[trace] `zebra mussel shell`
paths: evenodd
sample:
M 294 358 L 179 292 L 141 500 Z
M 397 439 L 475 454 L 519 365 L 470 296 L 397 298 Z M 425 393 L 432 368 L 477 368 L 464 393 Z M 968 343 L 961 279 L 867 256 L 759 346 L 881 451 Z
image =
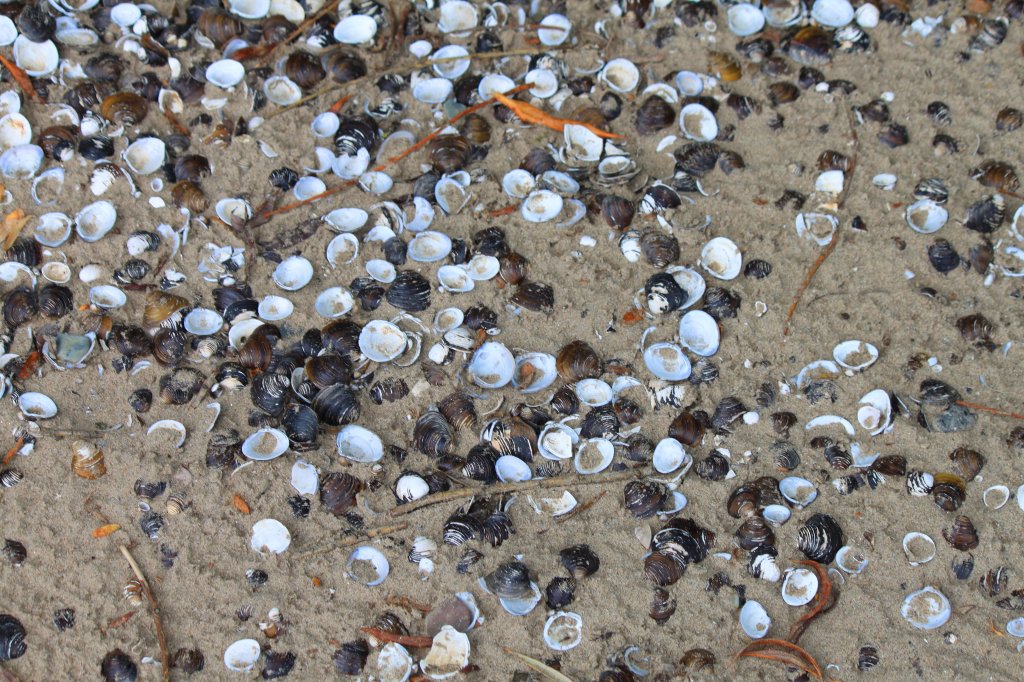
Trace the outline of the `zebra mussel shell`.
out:
M 844 537 L 842 529 L 837 521 L 829 515 L 819 513 L 810 517 L 798 531 L 798 548 L 808 559 L 824 564 L 830 564 L 834 559 L 836 554 L 844 543 Z

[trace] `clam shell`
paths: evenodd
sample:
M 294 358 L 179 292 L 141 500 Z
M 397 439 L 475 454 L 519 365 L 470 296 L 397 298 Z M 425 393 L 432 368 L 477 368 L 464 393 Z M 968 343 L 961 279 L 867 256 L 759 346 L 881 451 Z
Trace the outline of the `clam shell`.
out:
M 445 45 L 435 51 L 429 60 L 432 64 L 432 69 L 437 76 L 451 80 L 457 79 L 468 71 L 470 64 L 469 54 L 468 50 L 460 45 Z M 460 57 L 468 57 L 463 59 Z
M 408 245 L 407 256 L 411 259 L 418 262 L 437 262 L 447 257 L 452 248 L 452 239 L 445 234 L 435 231 L 424 231 L 417 234 Z
M 43 264 L 40 271 L 43 277 L 52 283 L 63 284 L 71 280 L 71 270 L 66 263 L 58 261 L 51 261 Z
M 471 649 L 470 641 L 467 635 L 446 623 L 433 638 L 432 645 L 426 656 L 420 660 L 420 667 L 425 676 L 434 680 L 446 679 L 454 676 L 469 664 Z
M 223 659 L 226 667 L 230 670 L 236 672 L 247 672 L 253 669 L 258 661 L 261 654 L 261 648 L 259 642 L 253 639 L 240 639 L 229 645 L 225 651 Z
M 299 101 L 302 96 L 302 90 L 300 86 L 290 79 L 284 76 L 277 75 L 266 79 L 263 86 L 263 91 L 267 99 L 274 104 L 283 107 L 291 105 Z
M 152 137 L 145 137 L 137 140 L 127 147 L 123 156 L 125 162 L 132 171 L 140 175 L 148 175 L 154 173 L 162 167 L 166 159 L 166 144 L 158 138 Z
M 545 426 L 538 438 L 538 451 L 541 456 L 550 460 L 566 460 L 573 457 L 575 447 L 579 440 L 577 432 L 565 424 L 551 421 Z
M 549 14 L 542 19 L 538 24 L 543 28 L 538 28 L 537 33 L 537 37 L 541 44 L 547 46 L 555 46 L 560 45 L 568 39 L 571 33 L 572 23 L 569 18 L 561 14 Z
M 936 551 L 936 546 L 934 542 L 930 537 L 923 533 L 917 532 L 908 532 L 904 537 L 902 541 L 903 550 L 909 562 L 910 566 L 918 566 L 929 562 L 934 558 Z
M 373 17 L 359 14 L 353 14 L 337 22 L 332 35 L 336 41 L 343 44 L 356 45 L 372 41 L 379 27 Z
M 843 547 L 837 552 L 835 560 L 836 565 L 843 571 L 849 574 L 860 574 L 868 564 L 868 559 L 859 551 L 849 545 Z
M 838 364 L 844 368 L 856 372 L 861 371 L 872 365 L 879 358 L 879 351 L 874 345 L 860 340 L 848 340 L 837 344 L 833 350 L 833 357 Z
M 512 455 L 502 455 L 495 463 L 495 471 L 499 480 L 503 482 L 520 482 L 532 479 L 532 471 L 529 465 L 521 459 Z
M 477 9 L 473 4 L 464 0 L 449 0 L 441 5 L 436 28 L 442 33 L 455 33 L 469 31 L 477 27 L 479 19 Z
M 651 344 L 645 349 L 643 356 L 645 367 L 657 378 L 668 381 L 681 381 L 687 379 L 690 375 L 692 370 L 690 361 L 678 345 L 665 342 Z
M 313 495 L 317 493 L 319 489 L 319 477 L 318 472 L 315 466 L 303 460 L 298 460 L 292 465 L 290 482 L 291 486 L 301 495 Z
M 716 278 L 724 280 L 732 280 L 738 276 L 742 268 L 742 255 L 736 244 L 726 237 L 716 237 L 707 242 L 701 252 L 699 263 L 703 269 Z
M 511 352 L 501 342 L 487 341 L 477 349 L 469 363 L 467 369 L 474 383 L 484 388 L 496 389 L 506 385 L 512 380 L 516 364 Z
M 14 112 L 4 115 L 0 120 L 0 152 L 13 147 L 31 143 L 32 137 L 32 128 L 30 123 L 27 118 L 18 112 Z
M 368 212 L 360 208 L 350 207 L 341 208 L 335 209 L 324 215 L 322 219 L 333 229 L 336 231 L 344 233 L 354 232 L 362 228 L 367 223 L 369 216 Z
M 704 295 L 706 288 L 706 283 L 703 277 L 695 270 L 682 266 L 669 266 L 664 272 L 670 274 L 679 286 L 688 296 L 679 309 L 685 309 L 690 307 L 697 303 Z
M 818 591 L 819 585 L 818 577 L 813 571 L 803 568 L 797 568 L 787 572 L 781 588 L 783 599 L 789 606 L 803 606 L 813 600 Z
M 81 240 L 88 242 L 95 242 L 103 238 L 113 228 L 117 218 L 117 213 L 112 202 L 102 200 L 90 204 L 81 209 L 75 218 L 76 233 Z
M 515 361 L 515 368 L 512 380 L 512 385 L 524 394 L 536 393 L 552 385 L 557 377 L 556 358 L 552 355 L 545 353 L 533 352 L 518 356 Z
M 44 157 L 44 153 L 41 147 L 33 144 L 25 144 L 12 147 L 0 154 L 0 172 L 5 178 L 28 179 L 34 176 L 42 164 Z
M 574 457 L 574 467 L 578 473 L 586 475 L 599 473 L 610 466 L 614 458 L 614 446 L 612 442 L 604 438 L 591 438 L 580 442 Z
M 239 84 L 245 76 L 245 68 L 242 63 L 232 59 L 221 59 L 210 64 L 207 68 L 205 74 L 207 81 L 211 84 L 224 89 L 229 89 Z
M 709 357 L 717 353 L 721 336 L 717 321 L 709 314 L 701 310 L 692 310 L 683 315 L 679 324 L 679 339 L 683 347 L 700 356 Z
M 355 424 L 350 424 L 343 427 L 337 434 L 336 445 L 339 455 L 344 458 L 358 463 L 373 463 L 379 461 L 383 456 L 383 444 L 379 436 L 370 430 Z
M 717 137 L 719 129 L 715 115 L 707 108 L 700 104 L 693 103 L 682 107 L 679 116 L 679 125 L 685 136 L 689 139 L 701 142 L 711 142 Z
M 760 8 L 748 3 L 738 3 L 729 7 L 727 14 L 727 23 L 730 31 L 737 36 L 744 37 L 752 35 L 761 31 L 765 24 L 765 17 Z
M 817 213 L 799 213 L 795 222 L 796 232 L 800 237 L 814 241 L 820 246 L 824 246 L 830 243 L 838 226 L 838 219 L 832 215 Z
M 564 203 L 563 197 L 549 190 L 538 190 L 530 193 L 522 203 L 520 211 L 523 218 L 529 222 L 534 223 L 548 222 L 556 218 L 561 213 Z
M 127 296 L 122 290 L 112 285 L 99 285 L 91 288 L 89 292 L 89 301 L 98 308 L 107 309 L 114 309 L 122 307 L 127 301 Z
M 885 389 L 876 389 L 864 395 L 858 403 L 862 406 L 858 409 L 857 418 L 859 425 L 873 435 L 877 435 L 885 431 L 892 424 L 893 414 L 893 409 L 891 397 Z
M 382 259 L 372 259 L 366 262 L 366 272 L 375 280 L 382 283 L 390 283 L 394 281 L 396 277 L 396 268 L 389 262 Z
M 269 461 L 282 455 L 289 448 L 289 441 L 287 436 L 282 430 L 271 428 L 261 428 L 246 438 L 242 445 L 242 453 L 249 459 L 257 461 Z
M 32 42 L 20 34 L 13 42 L 13 54 L 16 65 L 23 69 L 27 75 L 36 78 L 48 76 L 56 70 L 59 64 L 60 57 L 56 45 L 50 40 L 39 43 Z
M 579 614 L 565 611 L 556 611 L 546 621 L 543 632 L 543 639 L 548 647 L 556 651 L 568 651 L 579 645 L 582 640 L 583 632 L 583 619 Z
M 1009 500 L 1010 496 L 1010 491 L 1008 487 L 1003 485 L 994 485 L 986 489 L 983 494 L 983 500 L 986 507 L 995 510 L 1002 508 Z
M 371 320 L 361 330 L 358 343 L 360 351 L 371 361 L 383 363 L 393 360 L 401 355 L 406 349 L 408 342 L 408 337 L 397 325 L 383 320 Z
M 680 442 L 673 438 L 665 438 L 658 442 L 652 456 L 652 465 L 657 472 L 663 474 L 672 473 L 683 467 L 683 474 L 692 466 L 693 459 Z
M 287 528 L 277 520 L 268 518 L 258 521 L 253 525 L 250 543 L 252 549 L 261 554 L 268 553 L 279 554 L 285 551 L 291 543 L 291 537 Z
M 940 627 L 948 621 L 952 614 L 952 607 L 947 597 L 940 591 L 930 586 L 926 586 L 922 589 L 911 593 L 904 600 L 901 609 L 901 614 L 914 628 L 929 630 Z
M 203 308 L 194 308 L 185 317 L 183 321 L 183 326 L 188 332 L 197 336 L 208 336 L 216 333 L 223 327 L 224 321 L 222 316 L 214 310 Z
M 577 396 L 583 404 L 592 407 L 597 407 L 608 404 L 614 398 L 611 386 L 600 379 L 588 378 L 580 380 L 576 383 L 575 390 Z
M 73 222 L 71 218 L 64 213 L 50 212 L 39 216 L 34 228 L 34 237 L 36 241 L 45 246 L 58 247 L 64 244 L 71 235 Z
M 818 492 L 813 483 L 809 480 L 798 477 L 786 477 L 779 482 L 779 490 L 785 499 L 798 509 L 802 509 L 809 505 L 816 499 Z
M 271 0 L 228 0 L 227 7 L 231 13 L 244 19 L 259 19 L 265 17 L 269 12 L 271 4 Z
M 854 21 L 855 12 L 851 4 L 846 0 L 816 0 L 811 9 L 811 18 L 820 25 L 832 28 L 840 28 Z
M 390 565 L 384 554 L 374 547 L 364 545 L 358 547 L 350 553 L 346 561 L 346 576 L 350 579 L 370 587 L 378 586 L 386 580 L 390 572 Z M 357 562 L 364 562 L 372 568 L 373 573 L 369 580 L 365 580 L 354 573 L 353 568 Z
M 232 225 L 238 222 L 244 223 L 252 217 L 252 210 L 250 205 L 246 200 L 239 198 L 225 198 L 218 201 L 215 206 L 215 212 L 218 218 L 227 225 Z
M 285 319 L 291 315 L 294 310 L 294 304 L 288 299 L 284 297 L 273 295 L 268 295 L 263 298 L 258 305 L 257 312 L 258 316 L 264 321 L 273 322 Z
M 615 58 L 607 62 L 598 74 L 598 79 L 606 85 L 609 89 L 621 94 L 630 93 L 636 89 L 640 81 L 640 72 L 637 66 L 627 58 Z
M 272 279 L 279 288 L 286 291 L 296 291 L 306 286 L 312 279 L 314 272 L 313 267 L 309 260 L 301 256 L 290 256 L 277 265 L 272 275 Z
M 752 600 L 747 600 L 740 610 L 739 617 L 740 624 L 745 634 L 752 639 L 759 639 L 765 637 L 771 625 L 771 619 L 761 604 Z
M 292 189 L 293 195 L 297 200 L 302 201 L 309 199 L 322 193 L 326 190 L 326 184 L 322 179 L 312 176 L 301 177 Z
M 37 419 L 48 419 L 56 416 L 58 409 L 56 404 L 50 397 L 38 392 L 27 392 L 19 394 L 17 403 L 20 410 L 25 416 Z
M 387 643 L 381 649 L 377 657 L 376 665 L 377 675 L 380 680 L 390 682 L 406 682 L 411 675 L 414 663 L 413 659 L 408 652 L 402 645 L 395 643 Z
M 454 293 L 465 293 L 471 291 L 475 288 L 475 281 L 464 267 L 455 265 L 445 265 L 438 269 L 437 276 L 443 290 Z
M 421 80 L 413 85 L 412 91 L 413 97 L 419 101 L 429 104 L 440 104 L 444 102 L 451 96 L 453 89 L 452 81 L 447 79 L 438 77 L 439 78 L 430 78 Z
M 942 228 L 948 220 L 948 212 L 944 207 L 929 199 L 923 199 L 913 203 L 906 208 L 905 219 L 908 225 L 916 232 L 923 234 L 931 234 Z

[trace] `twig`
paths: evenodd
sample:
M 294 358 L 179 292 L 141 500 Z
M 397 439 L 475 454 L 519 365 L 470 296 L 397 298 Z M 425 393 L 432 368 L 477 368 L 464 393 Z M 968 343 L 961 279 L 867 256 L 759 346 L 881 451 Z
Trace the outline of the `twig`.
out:
M 9 464 L 9 463 L 25 444 L 25 440 L 23 437 L 19 437 L 11 448 L 6 452 L 0 465 L 5 466 Z
M 594 134 L 601 138 L 624 139 L 622 135 L 609 132 L 582 121 L 571 119 L 560 118 L 547 113 L 525 102 L 514 100 L 506 95 L 511 93 L 502 94 L 496 92 L 493 97 L 513 111 L 523 123 L 540 125 L 558 132 L 563 132 L 566 125 L 582 126 Z
M 958 400 L 954 403 L 960 406 L 985 412 L 991 414 L 1020 420 L 1024 420 L 1024 414 L 1001 410 L 980 404 L 961 400 Z
M 151 587 L 137 563 L 127 547 L 122 545 L 120 549 L 136 577 L 142 585 L 144 594 L 150 605 L 161 655 L 162 675 L 164 682 L 170 682 L 170 657 L 165 634 L 160 617 L 160 608 Z
M 797 307 L 803 295 L 815 276 L 819 269 L 838 244 L 839 236 L 838 227 L 831 240 L 811 266 L 801 282 L 793 299 L 787 311 L 783 327 L 783 336 L 787 336 L 790 328 L 790 323 Z
M 466 498 L 481 494 L 501 494 L 515 492 L 522 492 L 542 488 L 567 487 L 611 483 L 630 479 L 636 476 L 636 471 L 627 471 L 609 475 L 592 475 L 582 476 L 574 475 L 537 479 L 520 482 L 501 483 L 488 486 L 475 486 L 457 490 L 452 490 L 430 495 L 391 509 L 390 516 L 402 516 L 426 507 L 454 500 Z
M 823 565 L 814 561 L 800 560 L 796 564 L 810 567 L 817 575 L 820 587 L 810 608 L 791 628 L 788 638 L 791 643 L 796 644 L 812 621 L 832 609 L 838 599 L 839 591 L 835 590 L 827 571 Z
M 605 495 L 607 491 L 600 491 L 599 493 L 584 503 L 577 506 L 567 513 L 555 518 L 555 523 L 562 523 L 583 513 L 595 505 Z
M 843 188 L 836 201 L 837 209 L 842 207 L 849 192 L 854 174 L 858 164 L 858 160 L 859 140 L 851 108 L 847 108 L 847 114 L 849 125 L 852 149 L 844 179 L 844 183 Z
M 573 682 L 573 680 L 567 676 L 536 659 L 506 647 L 502 647 L 504 652 L 514 657 L 530 668 L 553 682 Z
M 337 549 L 353 546 L 370 539 L 404 530 L 409 526 L 408 522 L 401 522 L 393 525 L 377 527 L 361 532 L 356 536 L 334 543 L 327 547 L 304 551 L 298 555 L 301 558 L 325 554 L 329 553 Z
M 807 652 L 797 645 L 784 640 L 770 639 L 762 639 L 752 642 L 734 656 L 735 658 L 746 657 L 760 658 L 779 662 L 786 666 L 801 669 L 806 673 L 822 680 L 822 672 L 816 660 Z

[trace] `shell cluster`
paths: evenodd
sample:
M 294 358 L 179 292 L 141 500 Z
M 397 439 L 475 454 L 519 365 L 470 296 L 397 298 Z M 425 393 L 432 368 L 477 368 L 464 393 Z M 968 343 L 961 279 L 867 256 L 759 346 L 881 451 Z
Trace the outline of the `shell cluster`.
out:
M 70 524 L 96 521 L 88 550 L 59 549 L 114 566 L 118 544 L 139 546 L 158 597 L 195 607 L 198 568 L 215 571 L 234 612 L 204 614 L 224 636 L 197 642 L 169 621 L 171 650 L 133 631 L 154 594 L 138 575 L 116 578 L 106 590 L 130 615 L 112 614 L 90 675 L 136 681 L 154 661 L 191 676 L 209 668 L 276 678 L 336 673 L 397 681 L 494 674 L 485 665 L 544 666 L 607 682 L 692 676 L 757 640 L 787 640 L 786 628 L 836 627 L 836 613 L 885 612 L 887 630 L 856 630 L 817 659 L 838 676 L 876 669 L 911 676 L 888 652 L 937 628 L 948 645 L 988 623 L 1024 651 L 1024 599 L 1017 567 L 993 558 L 1016 542 L 1011 515 L 1024 512 L 1024 479 L 1007 463 L 1024 451 L 1024 426 L 989 439 L 1014 413 L 1012 379 L 1024 263 L 1024 208 L 1017 168 L 1024 107 L 1009 87 L 990 88 L 993 102 L 964 102 L 948 80 L 988 59 L 1020 61 L 1022 2 L 974 0 L 945 12 L 887 1 L 608 2 L 595 9 L 564 3 L 198 0 L 164 8 L 142 3 L 50 0 L 0 4 L 0 50 L 8 79 L 0 96 L 0 315 L 0 396 L 8 428 L 0 492 L 11 518 L 30 511 L 45 484 Z M 96 605 L 62 592 L 45 612 L 16 598 L 0 616 L 0 659 L 36 678 L 49 662 L 44 637 L 77 637 L 76 618 Z M 847 81 L 900 49 L 926 55 L 949 93 L 945 100 L 906 95 L 892 78 Z M 4 585 L 41 569 L 45 541 L 21 524 L 3 541 Z M 707 620 L 716 630 L 687 651 L 643 649 L 628 638 L 650 621 L 667 629 Z M 296 596 L 298 580 L 328 601 L 367 608 L 331 624 L 332 654 Z M 864 585 L 900 566 L 900 594 Z M 197 551 L 195 536 L 217 532 L 217 546 Z M 507 658 L 503 633 L 529 650 Z M 708 592 L 707 605 L 691 607 L 694 585 Z M 626 593 L 626 615 L 607 609 Z

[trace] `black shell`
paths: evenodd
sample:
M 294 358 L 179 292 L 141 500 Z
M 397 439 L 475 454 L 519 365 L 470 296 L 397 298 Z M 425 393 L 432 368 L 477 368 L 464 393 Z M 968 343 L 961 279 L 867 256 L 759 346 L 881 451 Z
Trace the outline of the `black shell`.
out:
M 337 384 L 320 391 L 313 400 L 311 405 L 322 423 L 331 426 L 339 426 L 350 423 L 358 419 L 360 412 L 359 404 L 354 394 L 345 386 Z
M 27 549 L 24 544 L 16 540 L 10 539 L 6 539 L 0 553 L 6 560 L 16 566 L 20 566 L 27 558 Z
M 844 545 L 842 528 L 834 518 L 826 514 L 819 513 L 812 516 L 798 531 L 798 547 L 808 559 L 827 565 L 833 561 L 837 552 Z
M 999 194 L 988 196 L 974 203 L 968 207 L 963 223 L 966 228 L 975 231 L 985 234 L 990 234 L 1000 227 L 1004 220 L 1006 209 L 1005 199 Z
M 680 256 L 680 249 L 678 240 L 675 236 L 655 228 L 649 228 L 642 231 L 640 235 L 640 246 L 641 252 L 649 263 L 657 268 L 662 268 L 677 261 Z
M 120 649 L 114 649 L 105 655 L 101 662 L 100 672 L 103 678 L 106 682 L 135 682 L 138 676 L 138 669 L 131 657 Z
M 431 284 L 421 275 L 417 271 L 405 270 L 398 273 L 395 280 L 388 289 L 385 298 L 394 307 L 410 312 L 421 312 L 430 307 L 430 296 Z
M 202 671 L 205 666 L 205 658 L 201 650 L 197 649 L 189 649 L 184 647 L 178 649 L 173 656 L 172 663 L 173 667 L 189 675 Z
M 454 431 L 449 423 L 440 412 L 433 410 L 428 410 L 417 420 L 413 432 L 413 443 L 417 450 L 431 457 L 438 457 L 451 452 L 454 447 L 455 441 Z
M 559 576 L 552 579 L 545 588 L 545 597 L 548 608 L 555 610 L 562 609 L 570 605 L 574 600 L 576 585 L 576 580 L 570 577 L 565 577 Z
M 261 674 L 261 679 L 274 679 L 287 676 L 292 670 L 298 656 L 293 652 L 268 651 L 264 657 L 264 668 Z
M 344 643 L 334 652 L 333 661 L 336 672 L 343 675 L 359 675 L 366 664 L 369 653 L 368 643 L 362 638 Z
M 407 396 L 410 389 L 403 378 L 388 377 L 377 381 L 370 387 L 369 394 L 372 402 L 377 405 L 382 405 L 385 401 L 394 402 Z
M 750 550 L 762 545 L 775 545 L 775 535 L 770 525 L 759 516 L 748 516 L 736 531 L 736 538 L 741 549 Z
M 644 290 L 648 309 L 654 314 L 664 314 L 679 309 L 687 300 L 688 294 L 676 281 L 671 274 L 660 272 L 651 276 L 645 284 Z
M 536 312 L 550 313 L 554 305 L 554 292 L 551 286 L 543 283 L 527 281 L 521 283 L 511 297 L 510 302 L 515 305 Z
M 930 262 L 934 269 L 942 274 L 946 274 L 957 269 L 962 262 L 961 258 L 949 241 L 938 237 L 927 249 L 927 254 Z
M 363 483 L 357 478 L 347 473 L 331 472 L 322 477 L 319 494 L 320 499 L 327 511 L 336 516 L 341 517 L 356 504 L 356 496 L 363 488 Z
M 137 479 L 133 486 L 133 490 L 137 497 L 146 500 L 152 500 L 160 496 L 166 491 L 167 487 L 166 481 L 149 482 L 142 479 Z
M 641 135 L 648 135 L 670 126 L 675 122 L 676 112 L 672 105 L 662 98 L 656 95 L 650 95 L 637 109 L 635 120 L 636 130 Z
M 523 598 L 531 592 L 531 582 L 528 567 L 522 561 L 510 560 L 501 564 L 492 572 L 485 577 L 485 583 L 492 592 L 500 598 L 511 599 Z
M 699 178 L 714 169 L 721 151 L 717 144 L 705 142 L 692 142 L 673 152 L 676 162 L 676 169 L 694 177 Z
M 292 449 L 299 451 L 315 448 L 319 429 L 317 414 L 313 409 L 305 405 L 296 404 L 288 407 L 281 419 L 281 427 L 289 439 Z
M 593 575 L 599 569 L 600 561 L 596 553 L 586 544 L 579 544 L 565 548 L 559 552 L 559 559 L 562 566 L 577 580 Z
M 648 518 L 656 514 L 662 507 L 667 496 L 667 491 L 663 484 L 654 481 L 634 480 L 626 484 L 624 490 L 624 504 L 627 510 L 639 519 Z
M 677 605 L 676 599 L 671 596 L 668 591 L 658 587 L 653 591 L 649 607 L 649 616 L 659 625 L 664 625 L 671 617 L 675 613 Z
M 858 658 L 857 669 L 861 672 L 865 672 L 875 667 L 879 664 L 880 660 L 879 652 L 877 647 L 873 645 L 862 645 L 858 653 Z
M 731 432 L 730 425 L 748 410 L 739 399 L 733 396 L 729 396 L 724 398 L 719 402 L 711 419 L 711 426 L 719 432 Z
M 695 473 L 702 479 L 713 481 L 717 481 L 724 480 L 730 470 L 730 465 L 729 460 L 719 453 L 716 450 L 695 464 L 694 469 Z
M 62 608 L 54 611 L 52 622 L 59 632 L 63 632 L 74 627 L 76 620 L 76 614 L 74 608 Z

